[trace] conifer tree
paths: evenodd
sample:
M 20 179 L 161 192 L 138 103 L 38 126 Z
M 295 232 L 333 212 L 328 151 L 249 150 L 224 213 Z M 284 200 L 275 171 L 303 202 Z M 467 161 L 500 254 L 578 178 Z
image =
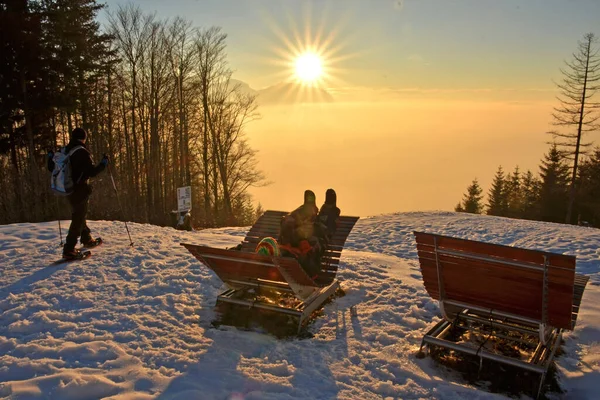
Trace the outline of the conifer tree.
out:
M 587 222 L 596 227 L 600 227 L 600 148 L 596 148 L 590 157 L 582 163 L 580 170 L 578 188 L 579 188 L 578 207 L 579 220 Z
M 461 205 L 464 212 L 477 214 L 481 214 L 483 207 L 481 201 L 483 197 L 482 194 L 482 190 L 479 184 L 477 179 L 474 179 L 471 184 L 467 189 L 467 194 L 466 192 L 464 196 Z
M 541 220 L 555 222 L 564 222 L 564 217 L 567 208 L 568 196 L 569 169 L 555 144 L 553 144 L 548 152 L 545 156 L 540 167 L 540 172 L 541 184 L 540 189 L 539 216 Z
M 504 172 L 502 166 L 499 166 L 495 176 L 488 194 L 487 215 L 506 216 L 506 207 L 505 184 L 505 179 Z
M 521 176 L 520 171 L 518 165 L 512 173 L 507 175 L 505 187 L 506 211 L 506 216 L 514 218 L 520 218 L 520 209 L 522 201 L 521 182 Z
M 537 208 L 539 200 L 540 184 L 539 180 L 534 177 L 533 173 L 529 170 L 523 175 L 521 186 L 521 201 L 519 214 L 519 218 L 535 220 L 538 216 L 538 212 Z

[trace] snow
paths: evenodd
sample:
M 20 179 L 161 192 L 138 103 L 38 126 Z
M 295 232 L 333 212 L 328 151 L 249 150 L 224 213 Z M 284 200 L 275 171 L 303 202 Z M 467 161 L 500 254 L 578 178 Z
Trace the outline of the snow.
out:
M 565 353 L 557 359 L 560 383 L 565 393 L 556 397 L 568 399 L 596 398 L 600 383 L 600 231 L 590 228 L 443 212 L 393 214 L 360 219 L 347 241 L 338 276 L 346 294 L 325 306 L 323 314 L 308 328 L 315 336 L 309 339 L 282 339 L 256 332 L 241 331 L 231 327 L 212 328 L 214 301 L 223 288 L 221 281 L 178 243 L 188 242 L 224 248 L 238 244 L 249 228 L 229 228 L 188 232 L 142 224 L 129 224 L 135 246 L 130 248 L 123 222 L 89 221 L 94 234 L 104 237 L 105 245 L 92 250 L 92 257 L 84 261 L 51 266 L 60 255 L 57 223 L 0 225 L 0 398 L 23 399 L 251 399 L 414 398 L 473 399 L 505 398 L 466 384 L 458 375 L 434 363 L 430 358 L 415 358 L 422 336 L 440 317 L 437 303 L 428 296 L 422 284 L 412 230 L 419 230 L 513 246 L 554 251 L 577 256 L 577 271 L 591 276 L 575 331 L 565 334 Z M 356 316 L 349 309 L 355 306 Z

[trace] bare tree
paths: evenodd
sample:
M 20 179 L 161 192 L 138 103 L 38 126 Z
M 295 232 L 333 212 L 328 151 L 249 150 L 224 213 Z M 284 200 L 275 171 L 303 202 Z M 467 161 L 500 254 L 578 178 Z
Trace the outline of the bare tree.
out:
M 231 77 L 232 73 L 226 60 L 225 45 L 226 35 L 217 27 L 199 32 L 196 42 L 199 56 L 198 73 L 200 80 L 204 126 L 204 145 L 203 154 L 205 187 L 211 186 L 213 193 L 213 203 L 217 217 L 219 213 L 218 205 L 223 204 L 223 222 L 232 223 L 234 203 L 239 202 L 248 187 L 258 185 L 264 181 L 264 177 L 258 169 L 254 151 L 250 149 L 244 138 L 244 129 L 247 123 L 258 117 L 256 100 L 255 96 L 243 94 L 239 84 L 232 84 Z M 209 185 L 210 174 L 212 170 L 212 181 Z M 207 199 L 208 191 L 204 191 Z M 205 202 L 205 207 L 210 207 Z
M 214 169 L 213 161 L 209 157 L 209 148 L 208 144 L 210 139 L 209 132 L 212 128 L 213 131 L 210 104 L 212 82 L 221 74 L 220 69 L 224 68 L 225 64 L 225 42 L 227 35 L 222 32 L 220 28 L 213 27 L 199 31 L 195 42 L 199 59 L 197 66 L 197 73 L 200 83 L 200 92 L 202 100 L 202 118 L 203 122 L 202 133 L 202 141 L 203 145 L 202 154 L 203 187 L 204 191 L 204 208 L 206 219 L 211 213 L 210 185 L 211 177 L 211 169 Z M 213 186 L 215 214 L 218 210 L 218 194 L 215 186 Z
M 560 90 L 559 102 L 560 106 L 554 108 L 553 116 L 555 129 L 549 132 L 557 142 L 563 156 L 573 161 L 566 219 L 566 223 L 572 223 L 572 214 L 576 191 L 575 186 L 577 175 L 579 156 L 592 144 L 582 142 L 582 136 L 586 133 L 597 130 L 598 126 L 597 122 L 600 117 L 597 113 L 598 103 L 592 102 L 592 98 L 600 87 L 600 58 L 595 47 L 596 41 L 595 34 L 587 33 L 583 40 L 578 42 L 578 50 L 573 55 L 572 61 L 565 61 L 566 68 L 562 69 L 563 82 L 557 85 Z
M 174 174 L 178 179 L 178 184 L 190 184 L 191 180 L 189 157 L 189 124 L 191 109 L 195 100 L 194 91 L 196 87 L 192 74 L 194 65 L 197 61 L 197 49 L 192 42 L 194 30 L 190 22 L 178 16 L 170 25 L 169 32 L 171 44 L 168 53 L 173 78 L 175 82 L 175 91 L 177 103 L 177 116 L 176 133 L 173 137 L 174 154 L 179 154 L 179 162 L 174 164 Z
M 140 172 L 139 139 L 136 120 L 136 114 L 139 97 L 138 88 L 138 77 L 140 66 L 148 40 L 149 27 L 153 20 L 153 16 L 144 16 L 139 7 L 131 4 L 124 7 L 119 7 L 115 14 L 109 14 L 111 33 L 115 39 L 120 54 L 126 63 L 121 71 L 129 75 L 130 88 L 130 109 L 131 115 L 130 132 L 133 143 L 129 143 L 130 139 L 127 134 L 126 138 L 129 177 L 130 187 L 138 194 L 141 189 Z M 134 197 L 134 210 L 140 210 L 136 197 Z

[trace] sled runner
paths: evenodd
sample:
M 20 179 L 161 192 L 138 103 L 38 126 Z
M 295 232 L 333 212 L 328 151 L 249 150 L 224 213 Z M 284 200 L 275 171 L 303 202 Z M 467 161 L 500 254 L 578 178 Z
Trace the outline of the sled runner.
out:
M 549 367 L 561 340 L 562 330 L 574 330 L 583 293 L 589 277 L 575 273 L 576 257 L 491 244 L 419 232 L 414 232 L 422 275 L 426 290 L 433 299 L 438 300 L 443 319 L 427 332 L 422 341 L 421 348 L 436 346 L 478 357 L 481 363 L 486 359 L 540 374 L 541 378 L 536 392 L 539 397 Z M 498 338 L 528 349 L 527 357 L 514 355 L 510 357 L 495 350 L 491 343 Z M 483 339 L 479 345 L 450 339 L 467 332 L 482 335 Z
M 288 213 L 279 211 L 267 211 L 258 220 L 249 231 L 241 245 L 241 251 L 220 249 L 205 246 L 182 243 L 196 258 L 213 271 L 230 289 L 218 296 L 217 303 L 225 303 L 272 311 L 298 317 L 298 333 L 311 314 L 315 310 L 339 288 L 339 282 L 335 279 L 342 250 L 348 236 L 359 217 L 340 216 L 338 227 L 323 256 L 321 264 L 321 271 L 315 280 L 311 279 L 302 268 L 296 259 L 285 257 L 273 257 L 255 254 L 255 248 L 263 237 L 277 237 L 280 229 L 281 218 Z

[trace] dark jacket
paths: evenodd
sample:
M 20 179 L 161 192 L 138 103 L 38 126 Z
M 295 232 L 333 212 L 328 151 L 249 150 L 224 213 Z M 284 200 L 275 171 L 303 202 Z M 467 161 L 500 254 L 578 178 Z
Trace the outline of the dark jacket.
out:
M 318 215 L 318 222 L 320 223 L 329 240 L 333 236 L 337 228 L 338 219 L 339 219 L 341 211 L 337 206 L 329 204 L 324 204 L 321 208 Z
M 288 244 L 297 248 L 302 240 L 309 240 L 314 234 L 314 225 L 317 217 L 318 209 L 315 203 L 315 196 L 313 192 L 307 189 L 304 194 L 304 203 L 299 207 L 286 216 L 282 218 L 281 228 L 278 242 L 282 244 Z
M 327 189 L 325 202 L 319 211 L 317 218 L 321 232 L 320 236 L 325 237 L 329 240 L 332 238 L 336 230 L 341 211 L 336 205 L 337 201 L 337 195 L 333 189 Z
M 89 195 L 91 192 L 91 188 L 88 183 L 88 179 L 96 176 L 105 169 L 105 165 L 102 163 L 94 166 L 91 156 L 85 144 L 77 140 L 71 140 L 66 147 L 66 153 L 67 153 L 77 146 L 82 146 L 83 148 L 76 151 L 71 156 L 70 160 L 72 172 L 72 176 L 74 183 L 74 187 L 73 194 L 82 195 Z M 48 168 L 50 171 L 54 171 L 54 163 L 51 157 L 48 161 Z

